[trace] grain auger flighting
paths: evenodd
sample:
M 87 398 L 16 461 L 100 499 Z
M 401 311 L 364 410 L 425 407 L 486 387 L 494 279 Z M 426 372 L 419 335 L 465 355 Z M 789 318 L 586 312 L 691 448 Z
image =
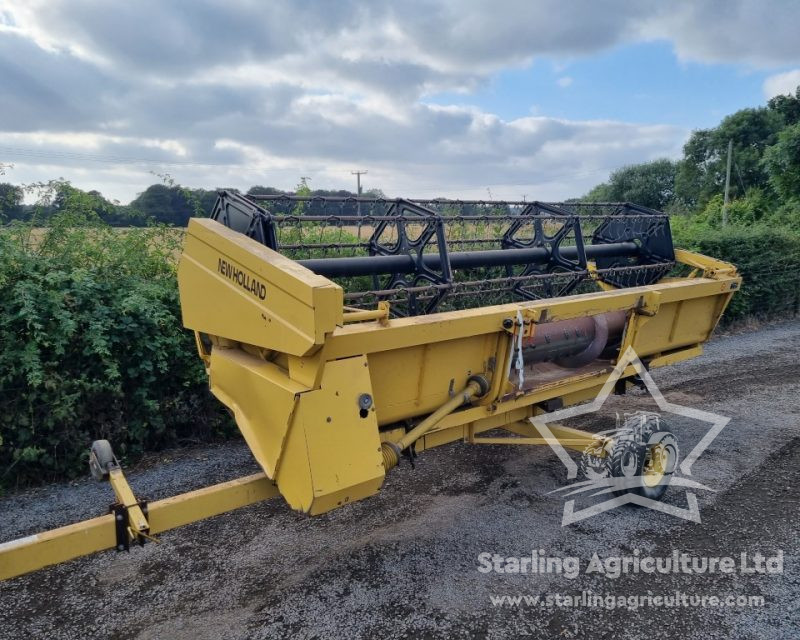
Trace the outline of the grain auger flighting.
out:
M 89 458 L 94 476 L 111 483 L 116 499 L 108 515 L 0 545 L 0 579 L 104 549 L 124 550 L 178 526 L 279 495 L 294 509 L 314 516 L 376 494 L 387 475 L 402 460 L 443 444 L 528 445 L 558 444 L 584 454 L 580 466 L 587 474 L 620 476 L 624 489 L 657 499 L 664 493 L 677 460 L 677 440 L 664 426 L 644 415 L 639 428 L 627 427 L 600 436 L 551 423 L 546 438 L 529 418 L 593 399 L 623 363 L 613 387 L 618 394 L 639 381 L 634 365 L 625 365 L 621 357 L 632 349 L 648 370 L 698 356 L 741 281 L 733 265 L 673 247 L 668 215 L 628 203 L 562 203 L 251 196 L 222 190 L 210 219 L 191 219 L 178 272 L 184 326 L 194 331 L 198 353 L 206 368 L 212 393 L 229 409 L 263 472 L 149 504 L 134 495 L 107 441 L 94 442 Z

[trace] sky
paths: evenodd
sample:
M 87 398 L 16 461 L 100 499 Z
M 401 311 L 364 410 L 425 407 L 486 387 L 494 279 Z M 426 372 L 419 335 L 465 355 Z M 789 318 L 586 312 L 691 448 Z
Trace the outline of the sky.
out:
M 438 1 L 208 0 L 0 0 L 0 161 L 7 180 L 21 185 L 61 177 L 84 189 L 97 189 L 108 197 L 126 203 L 165 173 L 186 187 L 249 187 L 256 184 L 292 189 L 304 175 L 313 189 L 355 189 L 353 170 L 365 170 L 363 188 L 381 188 L 388 196 L 558 200 L 583 194 L 618 167 L 663 157 L 677 158 L 691 130 L 711 127 L 737 109 L 762 105 L 773 95 L 792 92 L 800 82 L 800 3 L 793 0 L 603 0 Z

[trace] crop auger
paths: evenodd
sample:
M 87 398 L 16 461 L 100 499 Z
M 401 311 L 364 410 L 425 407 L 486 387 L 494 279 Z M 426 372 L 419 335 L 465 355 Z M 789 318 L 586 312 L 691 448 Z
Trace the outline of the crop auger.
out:
M 592 399 L 612 380 L 617 393 L 638 382 L 637 369 L 622 358 L 633 351 L 648 370 L 698 356 L 741 281 L 733 265 L 673 247 L 668 215 L 632 204 L 600 204 L 257 196 L 221 191 L 211 218 L 190 220 L 178 274 L 184 326 L 194 331 L 198 353 L 208 373 L 211 392 L 229 409 L 263 472 L 152 503 L 135 497 L 108 442 L 98 440 L 91 447 L 90 466 L 94 477 L 109 480 L 116 498 L 107 515 L 0 545 L 0 578 L 7 578 L 103 549 L 125 550 L 164 531 L 280 494 L 292 509 L 315 515 L 373 495 L 401 459 L 447 443 L 553 445 L 584 452 L 581 467 L 585 474 L 620 477 L 625 490 L 658 499 L 666 489 L 678 458 L 676 437 L 644 415 L 641 427 L 599 436 L 555 424 L 543 435 L 530 418 Z M 507 435 L 481 435 L 496 429 Z

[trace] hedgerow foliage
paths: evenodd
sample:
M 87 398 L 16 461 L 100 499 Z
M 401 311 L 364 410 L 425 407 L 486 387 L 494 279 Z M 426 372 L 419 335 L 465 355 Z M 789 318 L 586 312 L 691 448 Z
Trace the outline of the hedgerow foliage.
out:
M 131 456 L 186 439 L 203 440 L 232 428 L 207 390 L 207 379 L 190 333 L 182 328 L 175 272 L 182 234 L 170 228 L 115 230 L 100 222 L 83 192 L 72 190 L 69 201 L 44 229 L 25 224 L 0 230 L 0 439 L 0 484 L 83 473 L 87 448 L 93 439 L 109 438 L 120 456 Z
M 800 311 L 800 234 L 787 227 L 773 226 L 765 223 L 748 226 L 732 226 L 720 228 L 703 223 L 685 225 L 680 218 L 673 218 L 672 223 L 675 245 L 722 260 L 733 263 L 743 278 L 742 288 L 734 296 L 722 319 L 723 327 L 746 319 L 766 320 L 795 315 Z

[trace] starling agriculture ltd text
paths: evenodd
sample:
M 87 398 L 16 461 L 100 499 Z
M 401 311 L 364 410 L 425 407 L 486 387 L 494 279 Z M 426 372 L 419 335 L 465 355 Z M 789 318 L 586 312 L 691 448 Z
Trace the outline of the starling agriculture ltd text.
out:
M 614 579 L 626 574 L 689 574 L 693 575 L 712 574 L 783 574 L 783 551 L 779 550 L 770 555 L 759 552 L 743 552 L 729 556 L 697 556 L 675 550 L 668 556 L 652 556 L 642 554 L 638 548 L 629 555 L 603 557 L 596 551 L 586 563 L 576 556 L 547 555 L 544 550 L 534 550 L 527 556 L 505 556 L 497 553 L 483 552 L 477 555 L 478 564 L 477 569 L 479 573 L 520 574 L 557 574 L 573 580 L 582 574 L 598 574 Z

